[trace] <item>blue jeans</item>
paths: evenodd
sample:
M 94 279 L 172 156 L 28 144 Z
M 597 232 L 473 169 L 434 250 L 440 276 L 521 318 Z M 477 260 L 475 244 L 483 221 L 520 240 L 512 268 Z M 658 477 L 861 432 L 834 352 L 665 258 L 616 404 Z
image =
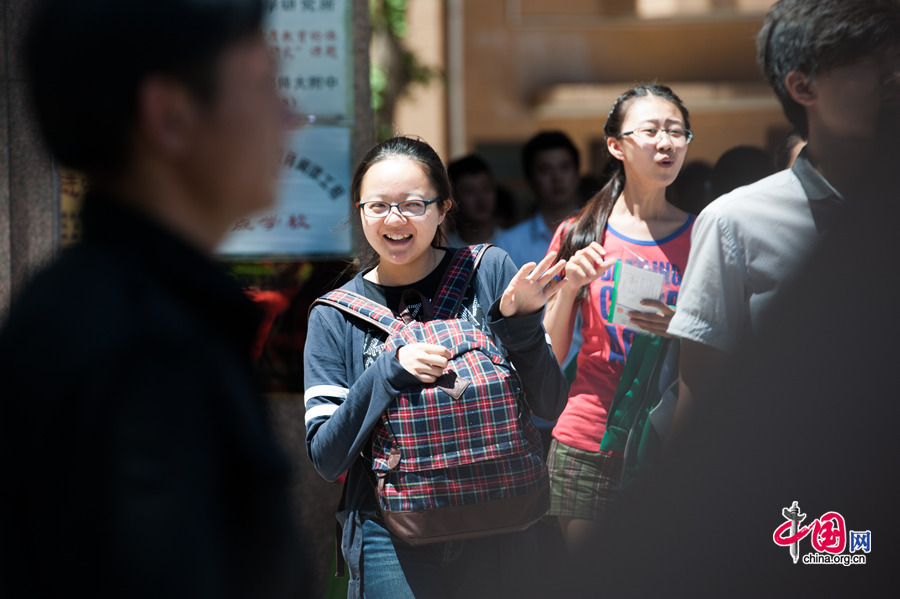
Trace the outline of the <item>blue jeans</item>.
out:
M 539 573 L 537 538 L 533 529 L 515 533 L 491 536 L 473 540 L 438 543 L 415 547 L 407 544 L 391 534 L 377 517 L 363 521 L 362 570 L 363 596 L 369 599 L 405 599 L 495 598 L 527 596 L 532 589 L 532 577 Z

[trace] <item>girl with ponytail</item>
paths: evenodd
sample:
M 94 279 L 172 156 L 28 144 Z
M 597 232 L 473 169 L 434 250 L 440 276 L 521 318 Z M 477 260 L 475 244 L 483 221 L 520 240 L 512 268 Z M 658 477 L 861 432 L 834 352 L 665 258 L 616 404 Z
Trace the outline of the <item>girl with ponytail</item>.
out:
M 566 408 L 554 428 L 549 460 L 552 495 L 550 514 L 557 516 L 569 550 L 577 550 L 597 531 L 605 511 L 618 494 L 623 456 L 599 451 L 606 425 L 607 413 L 621 376 L 627 352 L 636 333 L 665 335 L 688 255 L 693 217 L 666 201 L 666 188 L 677 178 L 692 136 L 687 109 L 671 89 L 655 83 L 630 89 L 615 101 L 604 129 L 612 174 L 608 183 L 577 214 L 560 225 L 549 248 L 566 261 L 564 285 L 548 304 L 543 322 L 557 359 L 561 364 L 569 351 L 577 313 L 581 309 L 583 342 Z M 643 300 L 648 312 L 632 312 L 628 327 L 611 323 L 609 313 L 614 282 L 612 266 L 617 262 L 651 264 L 655 270 L 666 272 L 665 301 Z

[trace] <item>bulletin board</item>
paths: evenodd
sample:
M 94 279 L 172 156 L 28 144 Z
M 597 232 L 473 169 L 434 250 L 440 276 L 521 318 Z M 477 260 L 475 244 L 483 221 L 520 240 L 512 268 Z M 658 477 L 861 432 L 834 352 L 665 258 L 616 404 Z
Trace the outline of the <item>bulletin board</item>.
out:
M 345 257 L 353 254 L 353 232 L 346 223 L 350 207 L 349 189 L 353 156 L 354 108 L 351 0 L 279 0 L 266 2 L 267 17 L 264 32 L 272 54 L 279 66 L 273 82 L 288 107 L 302 117 L 303 127 L 290 134 L 281 158 L 281 179 L 276 202 L 273 208 L 237 221 L 216 253 L 223 259 Z

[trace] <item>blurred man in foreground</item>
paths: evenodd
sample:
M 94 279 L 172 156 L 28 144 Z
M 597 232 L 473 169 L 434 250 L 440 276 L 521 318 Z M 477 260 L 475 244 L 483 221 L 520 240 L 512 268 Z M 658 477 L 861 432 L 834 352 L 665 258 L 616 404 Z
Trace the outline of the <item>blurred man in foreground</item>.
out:
M 257 0 L 47 0 L 37 4 L 22 51 L 35 114 L 49 148 L 59 162 L 87 173 L 93 184 L 83 207 L 84 242 L 61 256 L 18 297 L 0 337 L 0 466 L 4 474 L 0 521 L 0 595 L 14 597 L 296 597 L 303 565 L 290 513 L 289 463 L 276 443 L 251 370 L 250 353 L 260 314 L 209 256 L 235 220 L 272 203 L 282 135 L 287 118 L 272 85 L 273 67 L 260 31 L 263 4 Z

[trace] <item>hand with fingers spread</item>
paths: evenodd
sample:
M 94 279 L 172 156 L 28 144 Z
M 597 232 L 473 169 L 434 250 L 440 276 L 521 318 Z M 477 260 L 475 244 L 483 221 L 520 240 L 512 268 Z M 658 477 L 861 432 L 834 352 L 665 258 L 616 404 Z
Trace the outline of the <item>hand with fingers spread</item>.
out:
M 397 358 L 403 368 L 425 383 L 433 383 L 442 375 L 452 355 L 450 350 L 440 345 L 421 343 L 413 343 L 399 348 L 397 352 Z
M 671 307 L 664 303 L 656 300 L 644 299 L 640 304 L 659 310 L 659 312 L 640 312 L 634 311 L 629 313 L 629 318 L 633 324 L 645 331 L 651 333 L 665 337 L 671 337 L 666 333 L 669 323 L 675 314 L 675 310 Z
M 531 262 L 524 265 L 513 277 L 503 294 L 500 303 L 500 312 L 505 317 L 512 317 L 535 313 L 541 310 L 549 299 L 560 289 L 563 282 L 555 277 L 563 272 L 567 262 L 562 260 L 553 264 L 557 252 L 550 252 L 537 264 Z
M 577 290 L 599 278 L 615 263 L 614 259 L 605 260 L 606 251 L 599 242 L 594 241 L 586 247 L 578 251 L 568 260 L 565 270 L 565 280 L 570 287 Z

